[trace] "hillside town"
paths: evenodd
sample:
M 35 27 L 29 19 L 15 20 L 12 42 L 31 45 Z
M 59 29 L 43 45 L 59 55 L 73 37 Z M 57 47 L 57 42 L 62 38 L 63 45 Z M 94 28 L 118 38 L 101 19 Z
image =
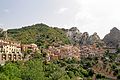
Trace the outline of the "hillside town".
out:
M 86 45 L 80 46 L 66 45 L 65 46 L 61 46 L 57 47 L 53 46 L 49 46 L 49 48 L 45 50 L 44 50 L 47 54 L 47 60 L 50 61 L 48 60 L 58 59 L 69 58 L 73 58 L 73 57 L 79 60 L 82 58 L 93 57 L 102 57 L 105 51 L 102 47 L 98 47 L 97 49 L 96 45 L 88 45 L 84 46 Z
M 78 46 L 68 45 L 61 46 L 63 45 L 61 45 L 57 47 L 53 46 L 49 46 L 48 49 L 44 49 L 44 53 L 45 52 L 47 53 L 47 57 L 46 55 L 48 61 L 55 59 L 71 58 L 73 58 L 73 57 L 79 60 L 82 58 L 93 57 L 102 57 L 105 51 L 106 50 L 101 47 L 96 47 L 96 45 L 88 45 Z M 22 44 L 14 41 L 6 40 L 0 40 L 0 61 L 2 62 L 7 61 L 11 61 L 22 60 L 23 58 L 24 53 L 28 50 L 30 50 L 32 54 L 33 53 L 34 53 L 39 50 L 36 44 Z

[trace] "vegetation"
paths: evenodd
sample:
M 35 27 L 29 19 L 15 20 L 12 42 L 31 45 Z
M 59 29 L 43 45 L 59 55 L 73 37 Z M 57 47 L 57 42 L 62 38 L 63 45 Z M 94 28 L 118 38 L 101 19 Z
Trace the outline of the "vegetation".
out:
M 38 24 L 30 26 L 25 27 L 18 29 L 10 29 L 7 31 L 8 33 L 9 38 L 13 40 L 20 41 L 20 42 L 25 44 L 30 43 L 36 43 L 38 46 L 42 48 L 46 48 L 50 45 L 57 44 L 64 44 L 62 45 L 67 44 L 71 43 L 70 42 L 68 38 L 66 36 L 64 32 L 65 31 L 61 31 L 63 30 L 57 28 L 53 28 L 41 23 L 42 24 Z
M 65 60 L 67 59 L 61 60 L 53 61 L 47 64 L 44 63 L 44 59 L 41 54 L 37 53 L 35 54 L 34 54 L 32 59 L 28 61 L 24 62 L 20 61 L 14 62 L 7 62 L 4 66 L 0 66 L 0 80 L 73 80 L 78 77 L 85 78 L 83 77 L 88 77 L 89 73 L 84 69 L 82 67 L 78 62 L 73 64 L 73 61 L 71 64 L 68 60 L 70 59 Z M 64 64 L 66 65 L 62 66 L 64 62 Z M 71 61 L 73 60 L 72 58 Z
M 120 60 L 120 55 L 119 50 L 118 48 L 116 53 L 109 53 L 109 51 L 106 51 L 106 52 L 103 57 L 102 60 L 106 66 L 107 65 L 109 64 L 108 68 L 109 66 L 109 70 L 112 70 L 114 72 L 113 75 L 118 77 L 116 78 L 119 79 L 120 79 L 120 67 L 119 69 L 120 65 L 119 60 L 120 62 L 119 58 Z
M 76 80 L 77 78 L 81 78 L 89 80 L 92 80 L 93 75 L 95 74 L 93 70 L 92 71 L 92 66 L 98 63 L 96 62 L 98 61 L 94 62 L 94 61 L 98 59 L 94 58 L 89 58 L 83 59 L 80 61 L 74 58 L 70 59 L 71 58 L 67 58 L 59 60 L 54 60 L 48 63 L 45 63 L 44 61 L 45 57 L 41 54 L 39 53 L 35 53 L 30 60 L 26 61 L 7 62 L 5 65 L 1 66 L 0 67 L 0 80 Z M 104 76 L 100 74 L 96 74 L 96 78 L 98 79 L 102 79 L 100 78 L 104 79 L 102 80 L 106 79 L 105 76 Z M 118 77 L 119 79 L 119 74 Z

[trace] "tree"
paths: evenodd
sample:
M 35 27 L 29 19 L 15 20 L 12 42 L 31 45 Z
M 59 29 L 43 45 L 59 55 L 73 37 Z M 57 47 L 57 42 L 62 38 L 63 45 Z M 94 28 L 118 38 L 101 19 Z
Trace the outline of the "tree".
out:
M 72 71 L 68 71 L 67 73 L 70 78 L 74 78 L 75 76 L 73 72 Z
M 101 79 L 102 77 L 102 75 L 101 74 L 97 74 L 96 77 L 97 79 Z
M 88 74 L 90 74 L 88 75 L 92 77 L 94 73 L 95 72 L 91 69 L 90 69 Z
M 117 48 L 117 53 L 120 53 L 120 48 Z
M 9 80 L 9 77 L 4 74 L 5 73 L 0 73 L 0 80 Z
M 118 74 L 117 79 L 120 79 L 120 74 Z
M 6 79 L 8 76 L 9 80 L 21 80 L 20 75 L 21 77 L 21 72 L 17 65 L 14 63 L 9 62 L 8 64 L 7 62 L 7 64 L 3 66 L 2 73 L 6 75 L 7 76 Z M 5 76 L 4 75 L 4 77 L 5 77 Z
M 42 68 L 43 64 L 42 63 L 39 59 L 33 59 L 35 60 L 31 60 L 26 62 L 24 68 L 23 66 L 24 69 L 22 71 L 22 79 L 25 80 L 44 80 L 43 66 Z

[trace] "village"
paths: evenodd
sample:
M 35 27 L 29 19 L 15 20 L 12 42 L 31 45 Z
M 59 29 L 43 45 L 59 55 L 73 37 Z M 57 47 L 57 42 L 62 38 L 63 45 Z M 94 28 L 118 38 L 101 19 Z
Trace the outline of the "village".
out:
M 82 46 L 75 45 L 77 46 L 71 45 L 61 45 L 57 46 L 53 45 L 54 46 L 50 46 L 46 49 L 43 49 L 43 53 L 44 51 L 47 55 L 46 56 L 46 60 L 49 61 L 58 59 L 69 58 L 75 58 L 79 60 L 83 59 L 81 58 L 96 57 L 102 57 L 104 55 L 105 51 L 109 49 L 110 52 L 115 52 L 115 49 L 111 48 L 113 49 L 109 48 L 97 47 L 96 44 L 92 44 L 94 45 L 80 45 Z M 23 60 L 24 58 L 24 54 L 28 51 L 30 51 L 30 53 L 35 53 L 37 51 L 41 51 L 37 48 L 39 47 L 35 44 L 22 44 L 15 41 L 5 40 L 0 40 L 0 63 L 2 63 L 6 61 L 12 61 Z
M 68 45 L 64 45 L 66 46 L 61 46 L 57 47 L 53 46 L 49 46 L 49 48 L 44 50 L 47 54 L 47 56 L 46 56 L 48 61 L 52 60 L 53 59 L 71 58 L 73 57 L 77 59 L 85 58 L 90 57 L 101 57 L 103 55 L 104 51 L 104 49 L 100 48 L 101 47 L 97 48 L 96 45 L 78 46 Z M 39 50 L 36 44 L 21 44 L 17 42 L 8 40 L 0 40 L 0 61 L 2 62 L 10 60 L 11 61 L 22 60 L 23 58 L 24 53 L 23 55 L 23 53 L 28 50 L 30 50 L 34 53 L 35 51 Z
M 96 47 L 96 45 L 90 45 L 76 46 L 70 45 L 66 45 L 64 46 L 59 46 L 57 47 L 53 46 L 49 46 L 49 48 L 44 50 L 47 54 L 47 59 L 48 61 L 56 59 L 70 58 L 74 58 L 73 57 L 79 60 L 83 58 L 92 57 L 102 57 L 105 51 L 106 50 L 101 47 Z

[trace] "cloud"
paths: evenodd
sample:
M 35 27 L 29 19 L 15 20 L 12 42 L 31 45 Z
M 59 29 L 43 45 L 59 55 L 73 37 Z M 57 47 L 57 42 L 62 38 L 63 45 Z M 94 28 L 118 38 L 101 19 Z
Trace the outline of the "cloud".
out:
M 107 34 L 112 27 L 118 27 L 119 29 L 120 21 L 120 15 L 119 17 L 120 12 L 119 10 L 120 4 L 119 6 L 120 0 L 76 0 L 76 2 L 79 6 L 79 10 L 76 12 L 74 18 L 75 16 L 75 22 L 76 26 L 78 26 L 81 31 L 89 31 L 87 32 L 92 33 L 96 31 L 99 33 L 102 38 L 103 38 L 105 34 Z
M 80 26 L 81 26 L 85 25 L 90 24 L 94 21 L 94 17 L 92 15 L 85 11 L 79 11 L 81 12 L 77 12 L 75 15 L 75 23 L 78 24 L 79 22 Z
M 0 27 L 3 26 L 2 22 L 1 24 L 0 22 Z
M 68 10 L 68 8 L 60 8 L 57 12 L 57 14 L 61 14 Z
M 9 13 L 9 9 L 5 9 L 3 10 L 5 13 Z

